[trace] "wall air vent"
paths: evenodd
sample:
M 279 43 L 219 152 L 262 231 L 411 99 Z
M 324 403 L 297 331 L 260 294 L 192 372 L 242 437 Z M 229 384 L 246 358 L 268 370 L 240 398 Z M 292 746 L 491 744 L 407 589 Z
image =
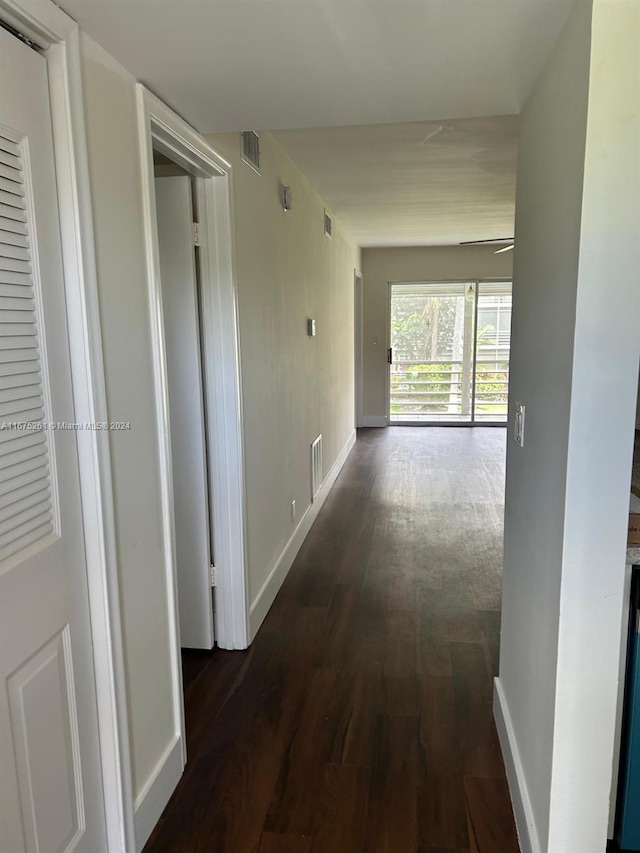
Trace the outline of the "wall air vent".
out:
M 322 433 L 311 443 L 311 498 L 313 504 L 321 487 L 323 482 L 322 461 Z
M 258 134 L 253 130 L 241 132 L 241 137 L 242 159 L 260 175 L 260 139 Z
M 324 215 L 324 234 L 329 237 L 332 237 L 332 220 L 328 213 L 325 210 Z

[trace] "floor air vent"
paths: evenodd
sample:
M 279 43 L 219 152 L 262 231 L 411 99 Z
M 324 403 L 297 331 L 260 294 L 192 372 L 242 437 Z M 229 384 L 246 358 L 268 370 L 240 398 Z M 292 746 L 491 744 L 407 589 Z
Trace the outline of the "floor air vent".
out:
M 322 485 L 322 435 L 320 434 L 311 445 L 311 500 L 314 501 Z

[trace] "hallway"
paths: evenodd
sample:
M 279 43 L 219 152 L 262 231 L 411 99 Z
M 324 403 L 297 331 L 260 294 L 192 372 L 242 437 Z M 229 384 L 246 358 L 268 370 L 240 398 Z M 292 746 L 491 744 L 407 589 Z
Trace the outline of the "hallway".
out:
M 505 431 L 498 429 L 397 428 L 363 431 L 249 652 L 186 653 L 185 662 L 187 739 L 189 761 L 182 779 L 144 853 L 256 853 L 518 853 L 503 766 L 492 717 L 492 676 L 498 670 Z

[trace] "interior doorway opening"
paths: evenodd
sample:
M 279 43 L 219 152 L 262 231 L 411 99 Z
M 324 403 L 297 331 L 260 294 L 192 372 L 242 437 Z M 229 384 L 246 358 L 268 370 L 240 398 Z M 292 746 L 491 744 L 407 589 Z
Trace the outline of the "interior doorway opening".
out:
M 193 267 L 194 243 L 193 212 L 188 191 L 195 186 L 198 220 L 200 290 L 200 331 L 203 355 L 199 360 L 206 403 L 206 451 L 201 451 L 199 469 L 207 468 L 202 457 L 208 453 L 209 495 L 215 495 L 212 505 L 216 570 L 215 644 L 221 649 L 245 649 L 249 641 L 249 615 L 247 595 L 242 415 L 236 282 L 233 255 L 233 230 L 231 208 L 231 166 L 199 134 L 139 83 L 137 98 L 147 279 L 154 378 L 159 484 L 163 534 L 163 579 L 166 586 L 166 623 L 170 641 L 172 734 L 153 784 L 153 795 L 146 795 L 135 807 L 134 822 L 137 848 L 143 847 L 181 776 L 187 759 L 184 714 L 184 694 L 178 587 L 175 490 L 172 437 L 194 413 L 184 406 L 177 425 L 171 413 L 168 334 L 165 324 L 164 264 L 160 243 L 169 241 L 161 238 L 156 180 L 178 181 L 183 188 L 183 208 L 187 211 L 176 225 L 185 236 L 183 249 Z M 187 176 L 156 174 L 154 150 L 185 171 Z M 192 292 L 190 344 L 197 337 Z M 203 601 L 210 600 L 210 577 Z M 188 304 L 177 299 L 178 309 Z M 173 216 L 175 204 L 167 206 Z
M 510 281 L 470 281 L 466 282 L 429 282 L 391 283 L 389 287 L 389 368 L 388 419 L 391 424 L 485 425 L 503 425 L 507 422 L 512 285 Z
M 215 638 L 215 590 L 213 504 L 210 469 L 211 422 L 207 410 L 214 404 L 207 398 L 204 365 L 202 318 L 202 278 L 198 228 L 197 179 L 161 152 L 154 149 L 153 156 L 164 337 L 170 430 L 179 629 L 181 648 L 212 650 Z

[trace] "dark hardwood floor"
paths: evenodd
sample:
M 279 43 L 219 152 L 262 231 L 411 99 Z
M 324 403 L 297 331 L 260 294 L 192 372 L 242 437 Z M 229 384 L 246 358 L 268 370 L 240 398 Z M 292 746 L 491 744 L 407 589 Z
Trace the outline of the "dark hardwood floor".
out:
M 514 853 L 518 850 L 510 802 L 492 714 L 492 676 L 498 670 L 505 431 L 498 429 L 395 428 L 360 431 L 358 442 L 298 556 L 252 647 L 248 651 L 187 655 L 186 717 L 189 760 L 182 780 L 145 849 L 145 853 Z

